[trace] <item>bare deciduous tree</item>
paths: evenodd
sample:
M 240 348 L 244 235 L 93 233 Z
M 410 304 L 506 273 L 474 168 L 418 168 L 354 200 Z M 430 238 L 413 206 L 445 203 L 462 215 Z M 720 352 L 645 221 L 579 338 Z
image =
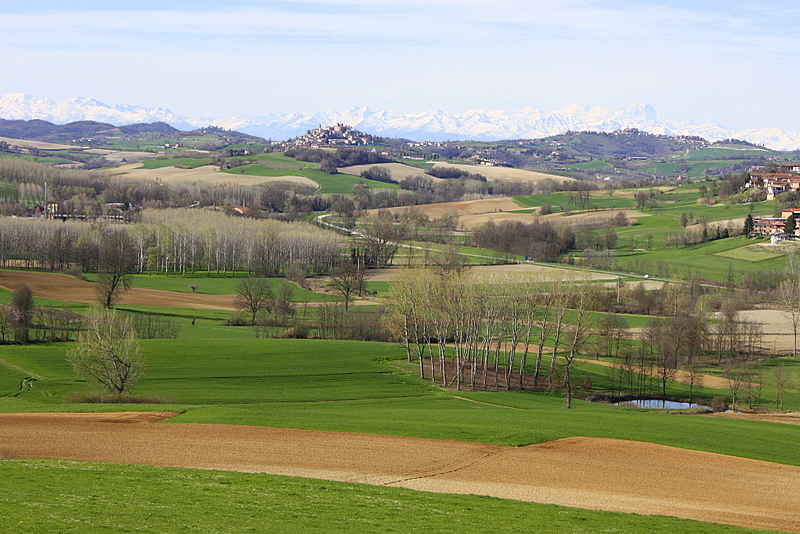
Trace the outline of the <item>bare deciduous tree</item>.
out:
M 67 352 L 67 359 L 72 365 L 79 376 L 96 383 L 110 393 L 125 393 L 144 375 L 144 361 L 142 351 L 134 331 L 131 318 L 118 316 L 114 310 L 96 308 L 91 310 L 85 315 L 86 329 L 77 336 L 77 347 Z
M 34 306 L 34 300 L 32 292 L 26 284 L 20 282 L 11 294 L 11 298 L 8 307 L 10 321 L 12 328 L 14 340 L 21 343 L 27 343 L 30 338 L 30 329 L 32 321 Z
M 271 310 L 274 305 L 272 289 L 268 280 L 264 278 L 258 278 L 250 276 L 241 280 L 237 286 L 237 296 L 234 302 L 236 308 L 251 313 L 251 325 L 255 325 L 256 319 L 256 315 L 262 310 Z
M 780 284 L 778 294 L 779 302 L 784 313 L 790 321 L 792 327 L 793 345 L 792 356 L 797 356 L 797 349 L 798 327 L 800 327 L 800 279 L 791 276 Z
M 121 295 L 131 287 L 131 272 L 135 269 L 136 258 L 132 240 L 126 232 L 121 230 L 115 230 L 104 234 L 101 241 L 100 258 L 97 286 L 98 300 L 106 308 L 111 308 L 119 299 Z
M 349 309 L 349 305 L 354 295 L 360 295 L 366 290 L 366 277 L 365 270 L 361 264 L 356 264 L 349 261 L 342 261 L 331 275 L 331 279 L 330 286 L 338 292 L 344 297 L 345 311 Z

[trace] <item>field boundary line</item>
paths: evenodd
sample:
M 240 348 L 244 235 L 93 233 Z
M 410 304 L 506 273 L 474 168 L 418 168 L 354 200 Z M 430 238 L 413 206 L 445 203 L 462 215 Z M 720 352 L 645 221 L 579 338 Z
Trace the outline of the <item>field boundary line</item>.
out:
M 487 452 L 475 459 L 451 469 L 444 470 L 440 470 L 423 474 L 399 479 L 379 484 L 381 486 L 387 486 L 395 484 L 401 484 L 413 480 L 432 478 L 457 472 L 475 465 L 491 457 L 505 452 L 505 448 L 494 451 Z
M 495 407 L 505 408 L 508 409 L 526 411 L 522 408 L 519 408 L 490 403 L 475 400 L 460 396 L 456 395 L 452 395 L 452 397 L 458 399 L 479 404 Z
M 22 367 L 12 363 L 4 359 L 0 358 L 0 364 L 9 368 L 20 372 L 27 375 L 29 377 L 35 378 L 37 380 L 48 380 L 47 378 Z

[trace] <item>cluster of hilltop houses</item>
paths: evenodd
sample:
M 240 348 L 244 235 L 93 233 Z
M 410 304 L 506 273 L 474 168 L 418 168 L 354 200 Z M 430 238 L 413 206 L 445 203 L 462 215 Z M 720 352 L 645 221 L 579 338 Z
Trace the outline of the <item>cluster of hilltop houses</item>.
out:
M 764 167 L 754 167 L 750 172 L 751 179 L 746 185 L 747 188 L 764 188 L 767 193 L 767 200 L 772 200 L 779 194 L 788 191 L 794 191 L 800 188 L 800 164 L 775 164 L 770 170 L 775 172 L 768 172 Z
M 781 193 L 800 189 L 800 164 L 792 163 L 788 164 L 775 164 L 768 170 L 763 167 L 753 167 L 750 172 L 750 181 L 744 186 L 749 189 L 762 188 L 766 190 L 767 200 L 771 200 Z M 770 235 L 772 243 L 777 243 L 785 239 L 794 237 L 799 235 L 800 225 L 790 234 L 785 231 L 788 217 L 793 216 L 800 223 L 800 208 L 790 208 L 782 210 L 781 217 L 770 217 L 754 218 L 751 235 Z
M 321 124 L 319 128 L 310 130 L 304 135 L 288 142 L 287 145 L 299 148 L 315 148 L 338 147 L 365 146 L 373 144 L 374 142 L 373 136 L 358 131 L 347 125 L 341 124 L 323 127 Z

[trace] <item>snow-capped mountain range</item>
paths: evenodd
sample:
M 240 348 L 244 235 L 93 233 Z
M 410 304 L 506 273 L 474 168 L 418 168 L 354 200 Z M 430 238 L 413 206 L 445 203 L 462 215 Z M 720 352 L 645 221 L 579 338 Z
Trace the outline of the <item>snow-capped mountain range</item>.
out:
M 713 121 L 695 123 L 662 118 L 650 104 L 636 104 L 619 108 L 608 108 L 584 103 L 569 105 L 557 110 L 545 111 L 529 108 L 513 111 L 493 110 L 472 110 L 462 113 L 451 113 L 438 109 L 412 114 L 401 114 L 391 110 L 367 107 L 355 107 L 343 112 L 330 110 L 222 118 L 198 117 L 182 117 L 165 108 L 146 108 L 130 105 L 110 105 L 88 98 L 76 97 L 58 102 L 47 99 L 37 99 L 24 93 L 11 93 L 0 97 L 0 118 L 21 120 L 40 119 L 59 124 L 83 120 L 90 120 L 118 125 L 162 121 L 183 130 L 212 125 L 275 140 L 287 139 L 301 135 L 318 126 L 342 123 L 364 132 L 380 136 L 404 138 L 418 141 L 528 139 L 545 137 L 569 131 L 595 131 L 608 132 L 634 127 L 654 134 L 699 136 L 711 141 L 733 138 L 744 140 L 776 150 L 800 150 L 800 133 L 773 128 L 737 130 L 726 128 Z

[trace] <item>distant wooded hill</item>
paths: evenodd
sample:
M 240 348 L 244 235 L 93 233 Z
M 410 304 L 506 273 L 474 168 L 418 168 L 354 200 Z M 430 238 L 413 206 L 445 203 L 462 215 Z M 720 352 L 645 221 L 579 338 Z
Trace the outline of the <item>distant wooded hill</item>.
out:
M 14 120 L 0 119 L 0 137 L 4 137 L 58 143 L 79 139 L 92 139 L 123 135 L 149 135 L 153 137 L 161 137 L 175 135 L 180 133 L 187 134 L 195 133 L 202 135 L 209 133 L 219 133 L 239 141 L 249 141 L 264 142 L 262 138 L 238 132 L 225 130 L 215 127 L 210 127 L 190 132 L 182 132 L 164 122 L 140 123 L 121 126 L 115 126 L 111 124 L 93 121 L 78 121 L 60 125 L 37 119 L 31 120 Z

